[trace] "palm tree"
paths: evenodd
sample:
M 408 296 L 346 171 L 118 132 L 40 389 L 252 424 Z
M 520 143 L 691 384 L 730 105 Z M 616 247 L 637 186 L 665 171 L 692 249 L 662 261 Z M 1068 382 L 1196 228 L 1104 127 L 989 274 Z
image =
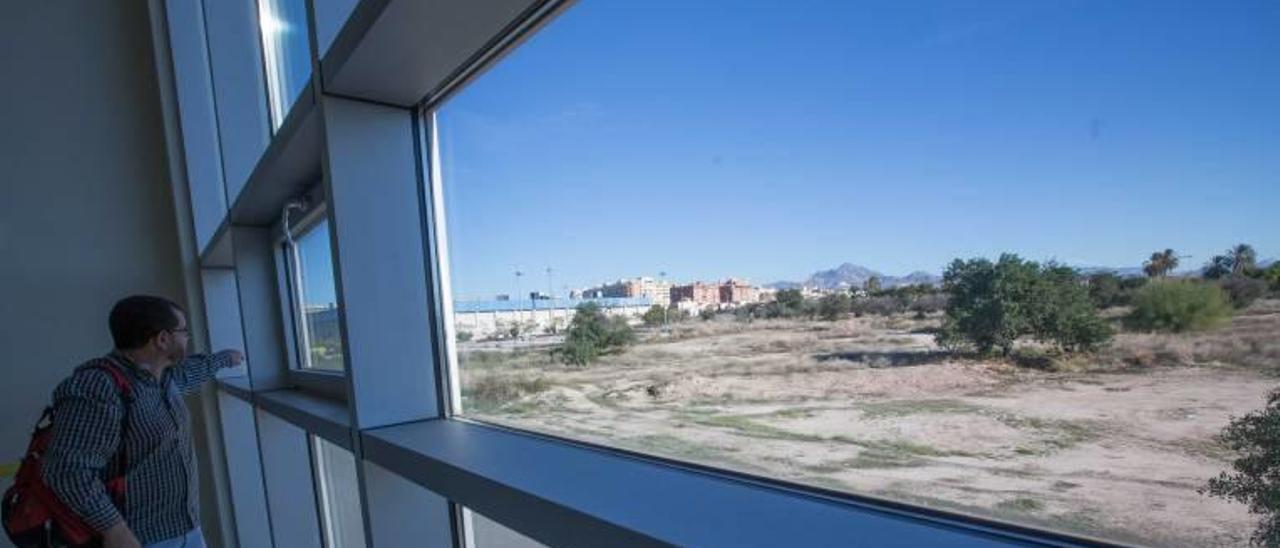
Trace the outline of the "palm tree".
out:
M 1150 259 L 1144 263 L 1143 268 L 1144 272 L 1148 277 L 1155 278 L 1161 278 L 1176 269 L 1179 263 L 1179 259 L 1174 250 L 1166 248 L 1165 250 L 1152 253 Z
M 1255 269 L 1257 257 L 1256 252 L 1250 245 L 1241 243 L 1228 250 L 1227 255 L 1231 262 L 1231 273 L 1237 275 L 1241 275 Z

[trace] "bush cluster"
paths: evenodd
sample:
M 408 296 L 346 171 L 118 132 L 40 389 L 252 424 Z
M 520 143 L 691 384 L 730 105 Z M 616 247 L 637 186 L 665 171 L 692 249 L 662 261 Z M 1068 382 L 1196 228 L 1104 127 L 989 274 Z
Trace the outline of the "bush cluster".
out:
M 1193 280 L 1157 280 L 1148 284 L 1134 294 L 1132 301 L 1132 310 L 1125 322 L 1132 330 L 1180 332 L 1201 330 L 1219 326 L 1231 316 L 1231 306 L 1225 292 L 1216 284 Z

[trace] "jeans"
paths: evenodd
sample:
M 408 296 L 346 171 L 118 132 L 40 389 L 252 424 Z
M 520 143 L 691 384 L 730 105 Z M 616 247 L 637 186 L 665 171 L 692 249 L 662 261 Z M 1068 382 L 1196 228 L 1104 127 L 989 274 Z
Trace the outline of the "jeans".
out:
M 196 526 L 193 530 L 182 536 L 176 537 L 145 545 L 144 548 L 207 548 L 205 541 L 200 528 Z

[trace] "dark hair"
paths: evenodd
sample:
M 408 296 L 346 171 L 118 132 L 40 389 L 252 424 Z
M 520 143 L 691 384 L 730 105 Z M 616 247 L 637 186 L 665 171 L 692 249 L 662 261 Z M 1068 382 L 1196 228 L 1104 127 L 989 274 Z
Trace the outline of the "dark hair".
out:
M 162 331 L 176 329 L 179 325 L 178 314 L 183 309 L 171 300 L 162 297 L 142 295 L 133 295 L 120 300 L 113 306 L 109 316 L 109 328 L 116 348 L 123 350 L 135 349 L 144 346 L 154 337 Z

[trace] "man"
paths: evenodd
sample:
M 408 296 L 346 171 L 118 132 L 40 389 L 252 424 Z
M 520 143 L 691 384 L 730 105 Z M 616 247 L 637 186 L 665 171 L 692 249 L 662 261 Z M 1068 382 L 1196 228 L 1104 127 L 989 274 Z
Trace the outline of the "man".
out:
M 205 546 L 198 522 L 198 482 L 187 409 L 182 396 L 196 391 L 220 369 L 240 364 L 244 358 L 239 351 L 227 350 L 211 355 L 186 356 L 190 334 L 185 313 L 177 304 L 156 296 L 131 296 L 116 303 L 109 314 L 109 328 L 116 348 L 105 357 L 85 363 L 55 389 L 53 400 L 53 433 L 43 469 L 44 480 L 64 503 L 102 534 L 104 548 L 134 548 L 142 546 L 201 548 Z M 119 454 L 128 465 L 127 484 L 123 504 L 118 509 L 103 482 Z M 126 403 L 109 373 L 97 367 L 105 360 L 120 369 L 131 384 L 132 398 Z

